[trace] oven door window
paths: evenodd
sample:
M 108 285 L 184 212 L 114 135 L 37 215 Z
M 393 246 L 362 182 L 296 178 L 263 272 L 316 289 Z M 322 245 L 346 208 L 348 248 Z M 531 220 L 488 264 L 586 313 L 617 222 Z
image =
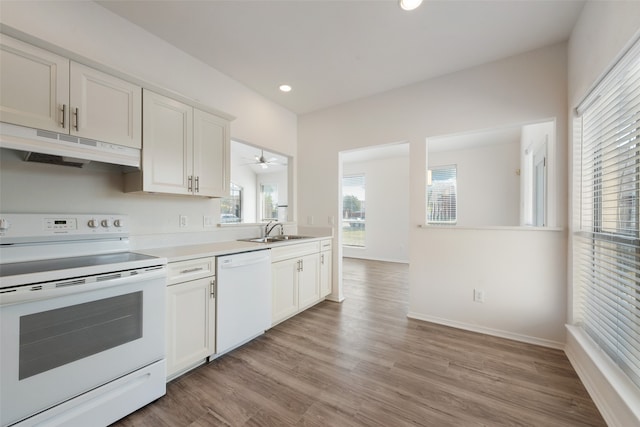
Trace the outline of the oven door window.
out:
M 38 374 L 141 338 L 143 334 L 143 298 L 142 291 L 131 293 L 23 316 L 20 317 L 19 360 L 19 381 Z

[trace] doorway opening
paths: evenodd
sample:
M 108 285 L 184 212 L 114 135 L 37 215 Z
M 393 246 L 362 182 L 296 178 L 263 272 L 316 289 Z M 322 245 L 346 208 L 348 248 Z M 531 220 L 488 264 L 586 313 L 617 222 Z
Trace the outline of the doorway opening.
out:
M 409 142 L 397 143 L 366 147 L 361 149 L 339 152 L 339 213 L 341 220 L 338 230 L 338 267 L 340 295 L 342 297 L 343 270 L 342 265 L 343 258 L 408 264 L 409 260 Z M 368 265 L 373 263 L 362 263 Z

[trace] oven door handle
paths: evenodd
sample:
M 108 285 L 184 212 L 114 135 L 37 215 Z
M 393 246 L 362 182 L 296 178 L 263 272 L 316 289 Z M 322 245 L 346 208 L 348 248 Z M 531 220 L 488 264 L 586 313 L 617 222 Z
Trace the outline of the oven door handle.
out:
M 162 286 L 166 286 L 167 270 L 166 266 L 159 266 L 159 267 L 135 271 L 126 276 L 120 274 L 111 276 L 107 274 L 85 278 L 63 280 L 49 283 L 28 285 L 11 288 L 0 289 L 0 307 L 15 304 L 47 299 L 117 287 L 152 280 L 161 279 Z

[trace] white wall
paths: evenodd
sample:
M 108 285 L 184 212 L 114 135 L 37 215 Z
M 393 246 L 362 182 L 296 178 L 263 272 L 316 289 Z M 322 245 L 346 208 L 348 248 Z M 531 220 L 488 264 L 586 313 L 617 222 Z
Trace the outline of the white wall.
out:
M 136 78 L 170 90 L 237 117 L 231 124 L 231 137 L 255 144 L 295 157 L 297 149 L 297 115 L 269 101 L 230 78 L 94 3 L 85 1 L 71 2 L 23 2 L 3 0 L 0 4 L 0 21 L 4 27 L 19 31 Z M 136 236 L 172 233 L 197 234 L 214 240 L 226 233 L 214 228 L 203 228 L 202 215 L 220 216 L 218 200 L 157 195 L 122 194 L 122 177 L 117 169 L 91 165 L 85 170 L 21 163 L 14 152 L 1 152 L 0 189 L 0 210 L 8 212 L 110 212 L 130 215 L 131 232 Z M 179 229 L 177 217 L 181 214 L 189 216 L 189 227 Z
M 243 188 L 242 195 L 242 221 L 248 223 L 257 222 L 256 217 L 256 204 L 258 191 L 256 186 L 257 176 L 255 172 L 248 166 L 238 167 L 233 166 L 242 164 L 243 159 L 238 159 L 239 155 L 232 150 L 231 171 L 230 181 Z
M 256 175 L 256 205 L 260 210 L 260 193 L 261 185 L 266 184 L 276 185 L 278 190 L 277 205 L 288 205 L 288 174 L 286 169 L 283 170 L 274 172 L 269 172 L 261 173 Z
M 365 248 L 343 247 L 343 256 L 365 259 L 407 263 L 409 259 L 408 251 L 409 241 L 409 157 L 394 157 L 386 159 L 378 159 L 359 162 L 343 162 L 343 175 L 365 174 L 366 184 L 366 221 Z
M 567 106 L 566 101 L 566 44 L 559 44 L 381 94 L 299 117 L 298 200 L 300 218 L 326 218 L 339 215 L 338 201 L 339 151 L 403 141 L 410 141 L 410 226 L 409 249 L 410 271 L 410 312 L 412 316 L 465 326 L 560 347 L 565 339 L 564 324 L 566 313 L 566 239 L 563 231 L 491 230 L 458 229 L 454 230 L 418 229 L 425 219 L 426 152 L 425 141 L 428 137 L 503 126 L 556 117 L 560 136 L 556 156 L 559 165 L 566 165 Z M 566 216 L 566 171 L 560 170 L 557 198 L 558 216 L 564 225 Z M 342 298 L 339 254 L 337 250 L 334 259 L 334 299 Z M 482 305 L 471 300 L 479 279 L 487 291 L 487 301 Z M 451 270 L 477 272 L 473 280 L 446 274 Z M 514 306 L 529 313 L 524 321 L 514 321 Z M 314 187 L 313 193 L 301 190 Z
M 588 1 L 584 8 L 568 42 L 568 96 L 571 112 L 606 73 L 621 55 L 640 35 L 640 1 Z M 567 342 L 566 353 L 609 426 L 622 426 L 640 425 L 640 388 L 630 383 L 621 372 L 595 345 L 579 328 L 571 328 L 570 338 Z M 573 307 L 579 303 L 572 287 L 572 273 L 571 256 L 569 256 L 569 291 L 568 322 L 573 323 Z M 570 132 L 570 149 L 572 153 L 574 141 Z M 570 202 L 578 196 L 571 191 Z M 571 247 L 569 239 L 569 252 Z
M 519 226 L 520 184 L 520 178 L 516 172 L 520 167 L 519 141 L 515 140 L 507 144 L 491 145 L 452 151 L 445 151 L 429 152 L 428 157 L 429 169 L 439 166 L 456 165 L 457 181 L 457 225 L 467 227 L 490 226 Z

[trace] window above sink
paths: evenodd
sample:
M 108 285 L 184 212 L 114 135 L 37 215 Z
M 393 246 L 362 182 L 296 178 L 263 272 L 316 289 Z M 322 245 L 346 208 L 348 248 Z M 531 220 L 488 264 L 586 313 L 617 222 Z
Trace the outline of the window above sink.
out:
M 223 225 L 232 224 L 252 224 L 268 222 L 274 220 L 281 222 L 292 221 L 291 192 L 292 187 L 291 182 L 292 176 L 291 157 L 283 154 L 244 142 L 236 140 L 231 140 L 231 149 L 230 192 L 229 196 L 220 200 L 220 214 L 219 223 Z

